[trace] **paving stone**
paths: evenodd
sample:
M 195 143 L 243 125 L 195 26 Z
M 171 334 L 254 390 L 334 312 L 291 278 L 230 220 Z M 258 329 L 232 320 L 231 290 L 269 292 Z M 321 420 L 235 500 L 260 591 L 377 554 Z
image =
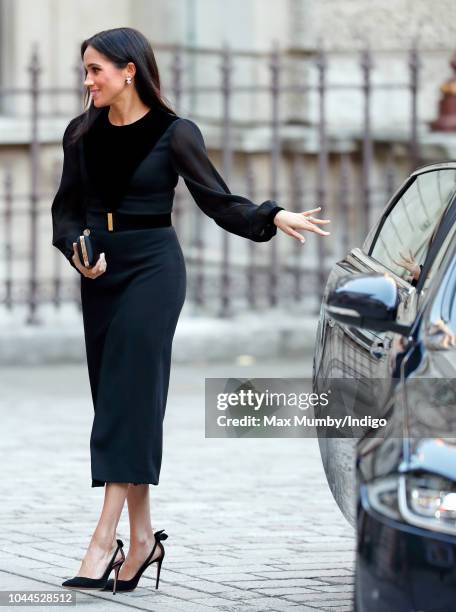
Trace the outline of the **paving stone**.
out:
M 258 589 L 272 588 L 309 587 L 309 586 L 316 587 L 318 586 L 325 587 L 326 583 L 317 579 L 307 578 L 300 579 L 298 578 L 285 578 L 283 579 L 256 580 L 254 581 L 242 581 L 241 585 L 244 588 L 259 590 Z
M 315 608 L 310 608 L 301 604 L 292 604 L 291 602 L 279 600 L 278 598 L 271 598 L 259 597 L 261 598 L 252 599 L 247 602 L 247 605 L 241 609 L 247 612 L 283 611 L 292 610 L 307 612 L 309 611 L 315 612 Z
M 349 592 L 353 591 L 353 586 L 351 585 L 340 584 L 334 585 L 330 585 L 328 584 L 323 587 L 316 586 L 314 590 L 321 591 L 326 593 L 337 592 L 335 593 Z
M 307 569 L 293 570 L 278 570 L 267 572 L 262 572 L 262 577 L 269 579 L 273 579 L 278 578 L 282 579 L 289 578 L 312 578 L 331 579 L 335 577 L 351 577 L 353 573 L 345 568 L 336 568 L 332 569 L 322 568 L 316 568 L 312 569 L 308 568 Z
M 254 589 L 252 592 L 254 592 L 258 595 L 260 593 L 265 596 L 285 596 L 296 593 L 302 594 L 306 593 L 309 594 L 313 594 L 316 592 L 312 586 L 289 586 L 282 586 L 271 587 L 271 586 L 259 588 Z
M 314 605 L 318 607 L 329 605 L 335 606 L 339 603 L 342 605 L 351 605 L 352 599 L 347 593 L 342 594 L 338 599 L 334 593 L 306 593 L 304 594 L 296 593 L 294 594 L 288 594 L 283 596 L 284 599 L 294 602 L 301 602 L 310 605 Z

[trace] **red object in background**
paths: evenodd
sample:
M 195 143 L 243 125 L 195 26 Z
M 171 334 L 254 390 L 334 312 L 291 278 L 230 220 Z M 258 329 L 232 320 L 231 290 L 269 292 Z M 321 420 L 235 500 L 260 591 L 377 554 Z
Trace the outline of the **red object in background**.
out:
M 456 76 L 452 77 L 439 88 L 443 94 L 439 102 L 439 114 L 438 118 L 430 123 L 431 130 L 436 131 L 456 131 Z M 456 54 L 450 63 L 453 70 L 456 74 Z

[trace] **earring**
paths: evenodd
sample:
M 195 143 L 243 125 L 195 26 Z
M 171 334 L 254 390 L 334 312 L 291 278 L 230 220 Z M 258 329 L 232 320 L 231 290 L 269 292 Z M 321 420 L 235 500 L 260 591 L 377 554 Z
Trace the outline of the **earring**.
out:
M 128 76 L 126 79 L 127 84 L 131 84 L 132 78 L 131 76 Z

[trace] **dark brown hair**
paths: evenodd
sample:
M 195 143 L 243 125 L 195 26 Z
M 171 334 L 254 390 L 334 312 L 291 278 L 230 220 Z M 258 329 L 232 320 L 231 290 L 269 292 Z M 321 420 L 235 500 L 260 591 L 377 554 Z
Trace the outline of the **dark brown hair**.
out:
M 122 27 L 102 31 L 95 34 L 82 42 L 80 51 L 82 61 L 86 48 L 90 45 L 112 62 L 120 69 L 125 68 L 129 62 L 134 62 L 136 69 L 134 82 L 139 96 L 143 103 L 151 108 L 159 108 L 174 115 L 177 113 L 165 102 L 160 90 L 160 80 L 159 71 L 151 44 L 143 34 L 134 28 Z M 69 137 L 70 144 L 76 142 L 91 126 L 103 109 L 95 107 L 93 101 L 87 109 L 90 98 L 90 92 L 87 87 L 84 96 L 84 106 L 86 110 L 79 116 L 81 120 L 77 122 Z

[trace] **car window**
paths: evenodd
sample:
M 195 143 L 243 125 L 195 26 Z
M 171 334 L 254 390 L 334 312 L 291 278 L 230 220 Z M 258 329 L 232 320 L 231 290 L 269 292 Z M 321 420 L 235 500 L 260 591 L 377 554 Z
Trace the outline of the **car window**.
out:
M 432 279 L 440 268 L 441 264 L 447 253 L 449 248 L 454 247 L 454 240 L 456 232 L 456 223 L 453 223 L 442 243 L 442 244 L 429 269 L 421 289 L 420 296 L 420 301 L 426 296 Z
M 455 287 L 453 286 L 449 303 L 448 305 L 449 309 L 450 317 L 449 315 L 448 325 L 451 329 L 452 333 L 455 334 L 456 332 L 456 296 Z
M 397 202 L 386 218 L 371 250 L 371 256 L 404 280 L 412 281 L 410 264 L 403 259 L 418 265 L 423 264 L 436 228 L 446 209 L 456 195 L 456 168 L 447 168 L 426 172 L 417 176 L 413 182 Z
M 441 317 L 453 334 L 456 334 L 456 262 L 453 262 L 452 268 L 450 273 L 446 275 L 443 283 L 444 287 L 444 292 L 442 297 L 441 312 Z
M 434 343 L 438 343 L 438 348 L 451 348 L 456 346 L 456 261 L 453 256 L 453 260 L 443 277 L 439 277 L 439 285 L 430 305 L 429 318 L 429 323 L 427 329 L 428 339 L 432 335 Z M 454 243 L 452 249 L 454 250 Z

